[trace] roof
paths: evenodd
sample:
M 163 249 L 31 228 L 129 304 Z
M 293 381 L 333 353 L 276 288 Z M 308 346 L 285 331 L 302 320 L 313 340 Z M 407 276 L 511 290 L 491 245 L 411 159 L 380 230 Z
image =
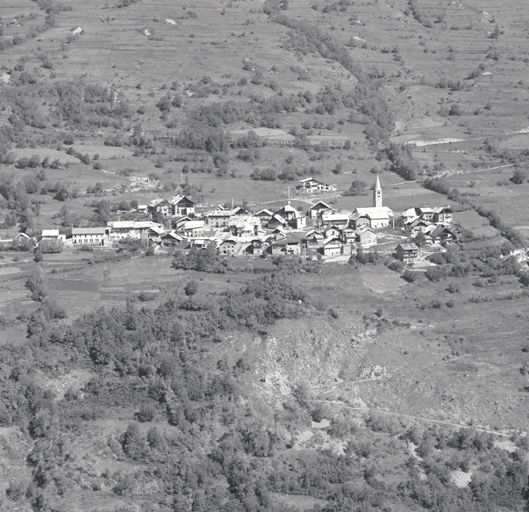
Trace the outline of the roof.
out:
M 415 251 L 419 249 L 417 245 L 414 243 L 402 243 L 398 245 L 404 250 L 407 251 Z
M 287 224 L 286 220 L 279 214 L 275 213 L 270 220 L 274 220 L 274 219 L 278 221 L 282 224 L 284 225 Z
M 349 214 L 339 213 L 325 213 L 325 211 L 322 215 L 322 220 L 327 221 L 349 221 L 350 217 Z
M 448 205 L 446 206 L 434 207 L 433 210 L 436 213 L 441 213 L 445 211 L 452 212 L 452 209 L 450 205 Z
M 287 243 L 290 244 L 297 244 L 301 242 L 305 237 L 303 235 L 296 233 L 289 233 L 286 238 Z
M 231 215 L 249 215 L 249 212 L 244 208 L 240 206 L 238 206 L 231 211 Z
M 232 213 L 231 214 L 231 210 L 224 210 L 216 209 L 205 214 L 206 217 L 231 217 Z
M 409 222 L 409 226 L 412 227 L 414 227 L 421 224 L 426 225 L 430 225 L 431 223 L 419 217 L 416 218 L 412 220 L 414 221 Z
M 273 214 L 274 213 L 267 209 L 263 209 L 255 214 L 257 216 L 267 215 L 272 216 Z
M 158 234 L 163 234 L 165 231 L 166 230 L 162 227 L 158 226 L 153 226 L 149 228 L 151 230 Z
M 325 246 L 331 244 L 329 243 L 335 242 L 336 245 L 343 245 L 343 242 L 338 237 L 334 236 L 330 236 L 328 237 L 322 241 L 322 245 Z
M 155 206 L 161 202 L 165 200 L 166 199 L 161 198 L 157 198 L 153 200 L 152 200 L 147 204 L 152 207 Z
M 383 189 L 382 188 L 380 184 L 379 176 L 377 173 L 375 185 L 375 190 L 379 191 Z
M 184 239 L 179 235 L 173 232 L 168 232 L 164 234 L 163 233 L 162 238 L 173 238 L 180 241 Z
M 184 224 L 184 229 L 192 229 L 203 228 L 204 226 L 204 222 L 203 220 L 199 220 L 197 221 L 186 221 Z
M 361 216 L 367 216 L 371 219 L 378 218 L 388 218 L 393 216 L 393 212 L 390 208 L 382 206 L 383 207 L 376 207 L 356 208 L 355 213 Z
M 114 229 L 145 229 L 158 225 L 151 221 L 110 221 L 106 224 Z
M 173 205 L 176 205 L 185 200 L 194 204 L 195 204 L 195 202 L 185 195 L 177 195 L 168 201 L 168 202 Z
M 104 235 L 105 233 L 105 227 L 95 227 L 91 228 L 72 228 L 72 235 Z
M 445 226 L 438 226 L 431 232 L 431 236 L 435 237 L 440 235 L 441 233 L 446 232 L 450 233 L 452 236 L 456 237 L 457 235 L 455 231 L 455 230 Z
M 300 180 L 300 183 L 315 182 L 320 183 L 326 185 L 326 184 L 319 180 L 313 178 L 313 177 L 310 177 Z
M 328 209 L 332 209 L 329 205 L 322 201 L 319 201 L 313 205 L 309 208 L 310 210 L 314 209 L 320 205 L 322 205 Z
M 370 230 L 366 230 L 358 233 L 358 237 L 361 239 L 364 237 L 375 237 L 376 239 L 376 233 Z
M 44 229 L 46 230 L 42 230 L 42 236 L 45 237 L 58 237 L 59 235 L 59 229 Z
M 276 211 L 275 213 L 283 211 L 286 212 L 293 212 L 297 214 L 298 212 L 294 207 L 289 204 L 287 204 L 277 210 Z

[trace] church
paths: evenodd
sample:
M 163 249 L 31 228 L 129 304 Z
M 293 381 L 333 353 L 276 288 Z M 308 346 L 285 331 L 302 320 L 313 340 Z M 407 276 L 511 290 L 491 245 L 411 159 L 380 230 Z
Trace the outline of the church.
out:
M 390 208 L 383 206 L 383 193 L 378 174 L 377 175 L 375 185 L 373 192 L 373 207 L 357 208 L 354 210 L 352 218 L 353 224 L 360 225 L 367 225 L 373 229 L 377 229 L 389 226 L 390 223 L 393 218 L 393 212 Z

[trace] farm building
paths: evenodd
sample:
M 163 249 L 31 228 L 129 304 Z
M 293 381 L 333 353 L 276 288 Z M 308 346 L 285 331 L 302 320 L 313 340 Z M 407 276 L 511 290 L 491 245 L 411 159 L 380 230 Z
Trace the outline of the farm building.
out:
M 109 236 L 110 228 L 100 227 L 96 227 L 94 228 L 72 228 L 72 244 L 95 245 L 104 245 L 104 239 Z
M 59 239 L 60 234 L 58 229 L 43 229 L 42 232 L 41 236 L 41 240 L 50 241 L 58 241 Z
M 110 229 L 109 233 L 110 237 L 115 239 L 134 238 L 146 238 L 149 229 L 154 226 L 160 226 L 152 221 L 111 221 L 106 224 Z

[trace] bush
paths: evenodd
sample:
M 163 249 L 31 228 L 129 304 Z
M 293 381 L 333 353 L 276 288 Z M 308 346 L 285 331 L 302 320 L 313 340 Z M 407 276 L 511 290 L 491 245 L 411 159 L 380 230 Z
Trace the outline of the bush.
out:
M 416 281 L 416 272 L 413 272 L 408 269 L 406 269 L 402 275 L 402 278 L 406 281 L 410 283 L 412 283 Z

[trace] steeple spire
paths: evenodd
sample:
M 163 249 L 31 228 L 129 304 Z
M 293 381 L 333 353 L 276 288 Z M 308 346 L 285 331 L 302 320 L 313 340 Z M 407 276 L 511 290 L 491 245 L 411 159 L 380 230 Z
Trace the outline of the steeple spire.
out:
M 373 193 L 373 207 L 377 208 L 382 207 L 382 189 L 379 178 L 379 177 L 378 173 L 376 177 L 375 187 Z

